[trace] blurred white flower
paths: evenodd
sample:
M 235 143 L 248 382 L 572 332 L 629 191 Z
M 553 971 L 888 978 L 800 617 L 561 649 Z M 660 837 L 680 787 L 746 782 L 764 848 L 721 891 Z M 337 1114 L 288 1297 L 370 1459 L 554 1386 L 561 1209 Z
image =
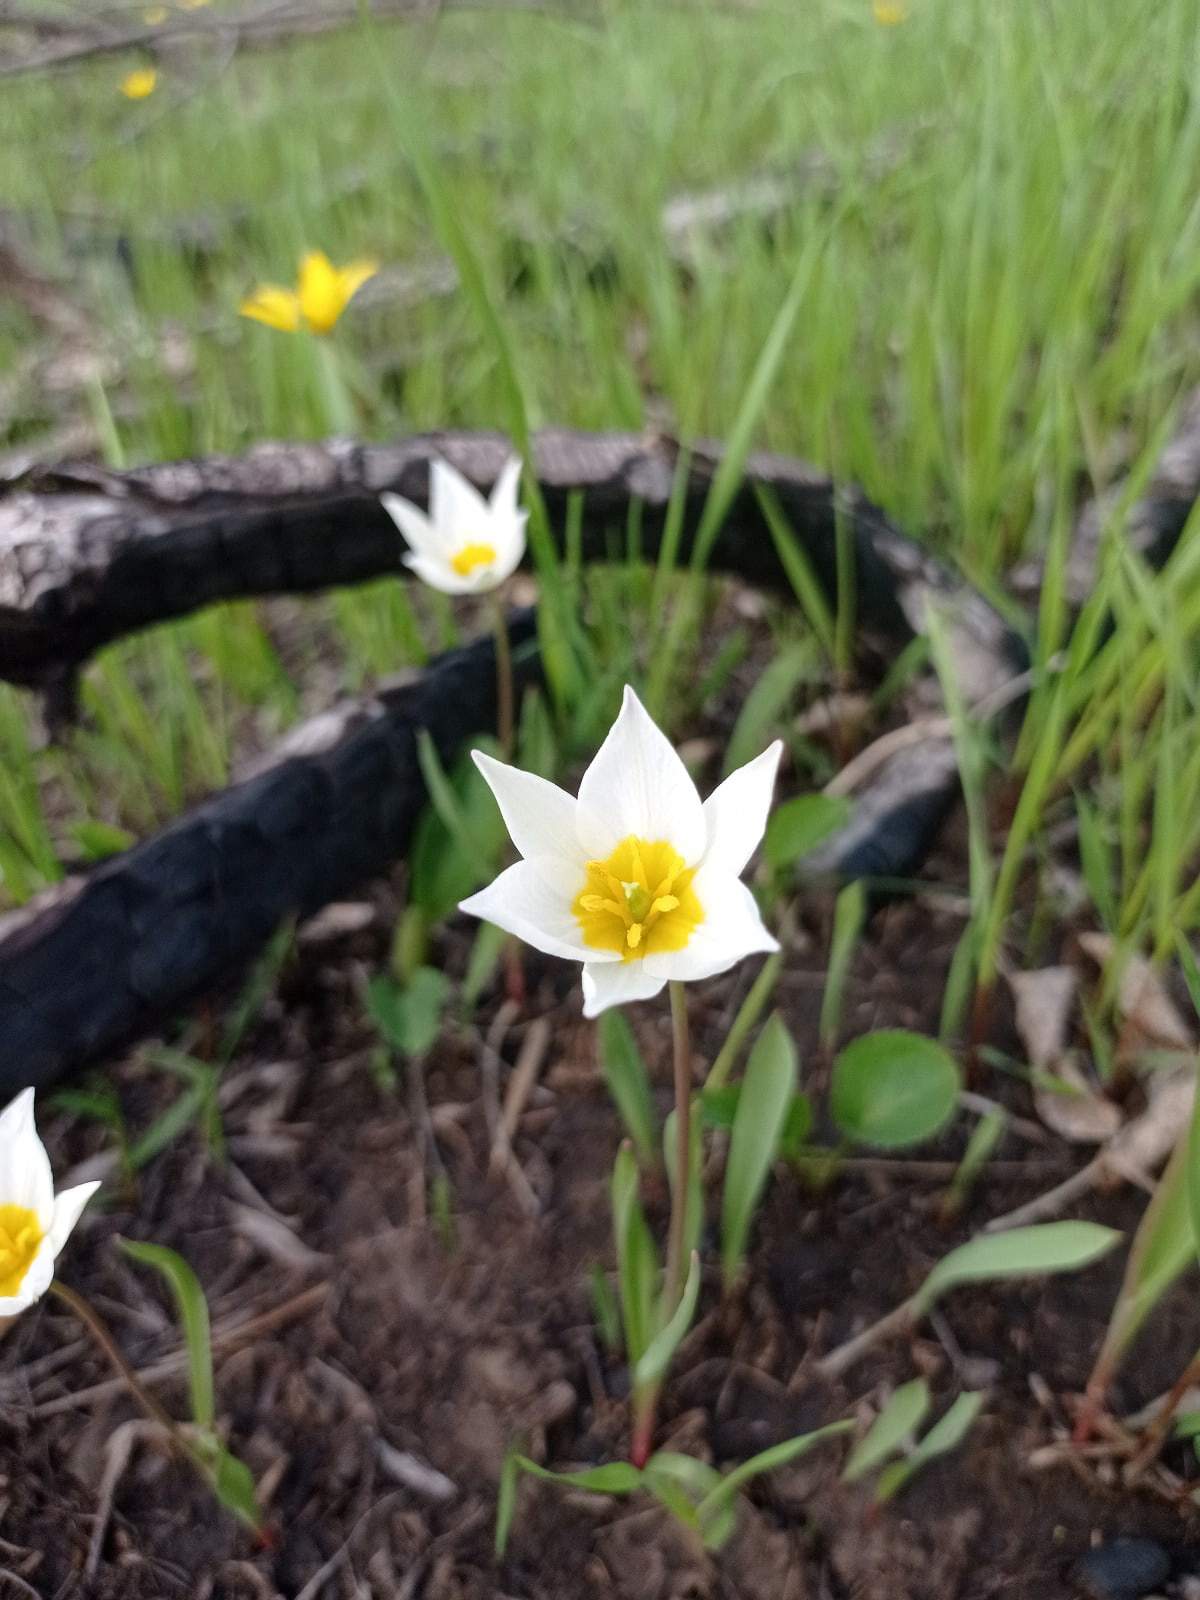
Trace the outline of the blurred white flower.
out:
M 479 593 L 495 588 L 515 571 L 525 550 L 527 511 L 517 509 L 517 496 L 522 463 L 516 456 L 505 463 L 488 502 L 455 468 L 437 458 L 432 462 L 428 515 L 410 501 L 391 493 L 383 493 L 380 499 L 410 547 L 404 563 L 430 586 L 448 594 Z
M 0 1317 L 12 1316 L 29 1307 L 44 1294 L 53 1279 L 55 1260 L 99 1182 L 84 1183 L 55 1196 L 50 1161 L 33 1124 L 34 1091 L 31 1087 L 21 1092 L 0 1115 Z
M 720 973 L 751 953 L 777 950 L 749 889 L 738 880 L 764 833 L 782 746 L 778 741 L 753 761 L 732 773 L 703 804 L 681 760 L 630 687 L 626 687 L 621 713 L 581 781 L 578 800 L 541 778 L 474 751 L 475 761 L 495 796 L 510 834 L 523 859 L 461 905 L 462 910 L 496 924 L 546 953 L 583 962 L 584 1014 L 592 1018 L 614 1004 L 654 997 L 669 980 L 695 981 Z

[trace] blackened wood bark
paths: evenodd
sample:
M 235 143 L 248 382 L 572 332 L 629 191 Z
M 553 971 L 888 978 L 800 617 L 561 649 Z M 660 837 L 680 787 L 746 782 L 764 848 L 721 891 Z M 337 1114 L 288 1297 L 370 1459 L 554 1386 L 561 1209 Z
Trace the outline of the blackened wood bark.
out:
M 196 994 L 250 962 L 286 916 L 304 917 L 384 869 L 404 852 L 427 795 L 417 759 L 417 733 L 428 728 L 443 763 L 452 761 L 466 739 L 496 722 L 494 645 L 488 637 L 436 660 L 412 685 L 328 714 L 284 742 L 280 759 L 259 775 L 194 808 L 156 836 L 47 895 L 0 926 L 0 1101 L 27 1085 L 45 1087 L 66 1072 L 153 1031 Z M 534 616 L 524 611 L 509 621 L 519 688 L 540 680 Z
M 390 445 L 266 445 L 237 458 L 210 458 L 119 473 L 81 466 L 43 469 L 0 498 L 0 678 L 32 687 L 58 684 L 100 647 L 119 637 L 230 598 L 321 590 L 400 572 L 404 542 L 377 500 L 384 488 L 425 503 L 430 459 L 440 454 L 482 490 L 489 491 L 512 447 L 505 435 L 485 433 L 433 433 Z M 982 652 L 1000 662 L 1020 654 L 1007 627 L 989 606 L 905 535 L 857 489 L 836 487 L 827 477 L 790 458 L 754 454 L 711 555 L 710 565 L 771 589 L 789 589 L 756 491 L 773 492 L 829 599 L 836 604 L 838 527 L 853 546 L 857 620 L 893 649 L 913 636 L 931 593 L 956 599 L 959 622 Z M 582 495 L 583 550 L 587 561 L 625 554 L 624 532 L 632 502 L 642 505 L 642 548 L 649 559 L 657 555 L 678 467 L 679 447 L 669 440 L 551 430 L 534 439 L 534 465 L 553 525 L 562 528 L 571 495 Z M 688 558 L 720 453 L 708 447 L 694 451 L 684 480 L 683 559 Z

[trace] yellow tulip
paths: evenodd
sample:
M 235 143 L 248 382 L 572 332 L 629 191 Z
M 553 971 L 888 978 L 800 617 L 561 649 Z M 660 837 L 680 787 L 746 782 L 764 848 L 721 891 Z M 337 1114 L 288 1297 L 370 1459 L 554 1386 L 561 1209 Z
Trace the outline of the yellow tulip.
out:
M 262 285 L 239 305 L 240 314 L 282 331 L 295 332 L 303 326 L 314 334 L 323 335 L 332 331 L 349 301 L 361 286 L 378 271 L 378 264 L 372 259 L 361 259 L 341 268 L 336 268 L 322 251 L 309 251 L 302 257 L 296 289 L 290 289 L 275 285 Z
M 123 79 L 120 86 L 122 95 L 131 100 L 143 100 L 154 92 L 157 84 L 157 71 L 153 68 L 144 68 L 132 71 Z

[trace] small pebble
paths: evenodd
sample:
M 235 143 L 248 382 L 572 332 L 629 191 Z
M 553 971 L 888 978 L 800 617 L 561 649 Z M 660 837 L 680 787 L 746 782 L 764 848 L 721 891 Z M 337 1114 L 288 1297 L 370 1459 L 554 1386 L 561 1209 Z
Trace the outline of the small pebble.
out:
M 1167 1579 L 1172 1562 L 1166 1552 L 1157 1542 L 1147 1539 L 1124 1538 L 1114 1540 L 1089 1551 L 1074 1563 L 1072 1575 L 1077 1587 L 1092 1600 L 1143 1600 Z

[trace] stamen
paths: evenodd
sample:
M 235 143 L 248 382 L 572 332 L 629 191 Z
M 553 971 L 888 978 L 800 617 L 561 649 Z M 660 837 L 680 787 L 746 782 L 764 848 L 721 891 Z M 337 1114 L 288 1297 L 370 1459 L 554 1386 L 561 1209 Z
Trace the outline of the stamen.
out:
M 663 914 L 676 909 L 680 903 L 678 897 L 669 894 L 658 897 L 654 900 L 651 909 L 651 914 Z
M 472 543 L 464 546 L 451 557 L 450 564 L 453 570 L 460 576 L 466 577 L 479 568 L 493 563 L 496 558 L 496 551 L 493 546 L 481 543 Z
M 639 922 L 635 922 L 628 928 L 626 937 L 628 946 L 631 950 L 636 950 L 641 941 L 643 930 L 643 925 Z

